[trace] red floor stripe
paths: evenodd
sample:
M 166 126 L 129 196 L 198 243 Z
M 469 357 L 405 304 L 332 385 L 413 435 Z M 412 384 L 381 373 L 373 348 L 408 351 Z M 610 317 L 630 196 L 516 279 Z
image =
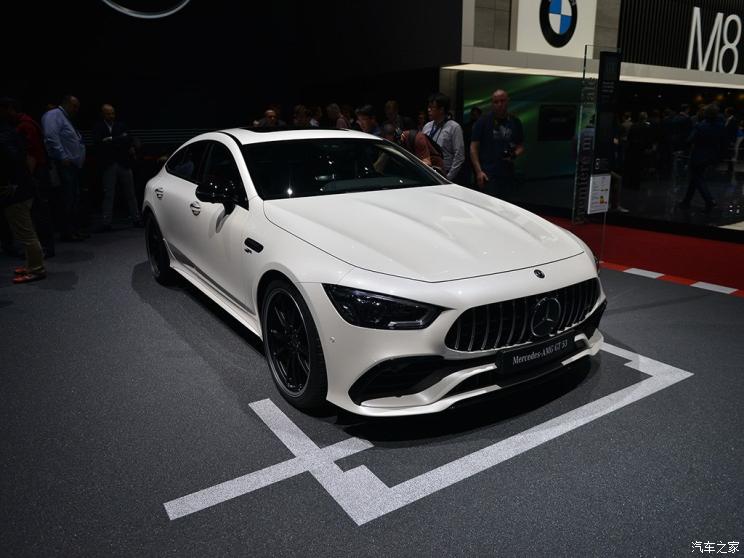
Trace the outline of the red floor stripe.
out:
M 691 285 L 697 282 L 696 280 L 692 280 L 687 278 L 670 275 L 664 275 L 658 278 L 658 279 L 678 284 L 685 285 Z
M 744 290 L 739 290 L 732 293 L 730 293 L 734 296 L 740 297 L 744 298 Z
M 650 270 L 669 275 L 694 278 L 706 282 L 718 285 L 726 285 L 744 291 L 744 243 L 733 243 L 665 233 L 607 225 L 604 235 L 600 224 L 573 225 L 569 219 L 548 217 L 548 219 L 578 235 L 591 247 L 595 254 L 603 260 L 625 263 L 629 267 Z
M 631 268 L 630 267 L 630 266 L 615 264 L 604 261 L 600 263 L 600 267 L 606 269 L 608 269 L 618 271 L 624 271 Z

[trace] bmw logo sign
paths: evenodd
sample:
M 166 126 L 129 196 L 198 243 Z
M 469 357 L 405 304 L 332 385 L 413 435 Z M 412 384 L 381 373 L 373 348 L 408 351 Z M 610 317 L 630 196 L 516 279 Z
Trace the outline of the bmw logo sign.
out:
M 555 48 L 559 48 L 565 46 L 570 41 L 574 34 L 577 23 L 577 0 L 542 0 L 540 7 L 540 24 L 543 35 L 547 42 Z

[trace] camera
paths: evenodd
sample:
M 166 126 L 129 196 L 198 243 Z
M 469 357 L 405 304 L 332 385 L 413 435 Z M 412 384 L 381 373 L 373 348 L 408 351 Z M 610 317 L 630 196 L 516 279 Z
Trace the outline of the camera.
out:
M 516 157 L 516 153 L 514 147 L 510 145 L 510 146 L 504 149 L 502 153 L 502 160 L 504 161 L 513 162 Z

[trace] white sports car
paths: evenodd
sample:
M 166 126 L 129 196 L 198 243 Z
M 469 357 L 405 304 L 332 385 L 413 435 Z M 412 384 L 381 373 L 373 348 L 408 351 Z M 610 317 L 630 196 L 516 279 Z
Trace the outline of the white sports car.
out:
M 166 284 L 180 274 L 262 339 L 273 379 L 280 393 L 296 407 L 308 410 L 329 402 L 354 413 L 370 416 L 411 415 L 441 411 L 459 402 L 549 374 L 581 358 L 597 354 L 603 339 L 597 327 L 606 303 L 591 250 L 574 235 L 518 207 L 446 181 L 406 151 L 384 140 L 360 132 L 315 130 L 261 132 L 234 129 L 200 135 L 178 149 L 146 187 L 144 209 L 148 258 L 155 279 Z

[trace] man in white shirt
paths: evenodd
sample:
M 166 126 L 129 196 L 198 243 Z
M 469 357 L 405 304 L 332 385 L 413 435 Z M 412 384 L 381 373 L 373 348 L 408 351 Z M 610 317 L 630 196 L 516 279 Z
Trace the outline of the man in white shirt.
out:
M 444 173 L 449 181 L 456 182 L 465 160 L 465 149 L 462 128 L 458 123 L 447 117 L 450 106 L 450 98 L 441 93 L 435 93 L 428 98 L 428 112 L 430 120 L 424 127 L 422 131 L 441 147 L 444 164 Z

